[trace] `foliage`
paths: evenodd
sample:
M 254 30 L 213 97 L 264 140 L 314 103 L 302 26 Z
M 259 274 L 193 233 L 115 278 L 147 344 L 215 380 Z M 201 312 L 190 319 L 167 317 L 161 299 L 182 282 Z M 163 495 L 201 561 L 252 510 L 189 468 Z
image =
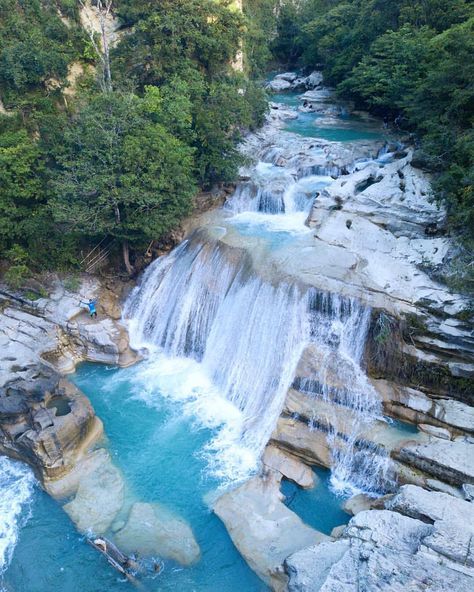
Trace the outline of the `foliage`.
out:
M 69 63 L 80 54 L 83 34 L 73 20 L 69 27 L 61 20 L 54 2 L 43 0 L 31 0 L 24 2 L 17 0 L 0 0 L 0 36 L 2 40 L 0 51 L 0 86 L 4 104 L 11 107 L 16 107 L 26 94 L 38 90 L 45 95 L 65 82 Z M 67 2 L 62 1 L 61 6 L 66 14 L 72 14 Z
M 22 286 L 31 273 L 27 265 L 28 256 L 25 250 L 16 243 L 6 254 L 7 261 L 9 261 L 10 265 L 4 275 L 4 279 L 10 287 L 17 289 Z
M 192 175 L 193 167 L 193 151 L 169 133 L 161 124 L 153 120 L 159 109 L 159 101 L 153 101 L 146 93 L 144 100 L 131 93 L 114 92 L 97 95 L 87 102 L 67 128 L 64 136 L 65 152 L 58 157 L 59 167 L 54 175 L 55 198 L 51 201 L 56 220 L 68 230 L 93 238 L 101 238 L 105 235 L 140 244 L 162 234 L 177 224 L 181 216 L 189 211 L 195 188 Z
M 230 181 L 235 175 L 241 158 L 235 148 L 242 128 L 251 128 L 261 123 L 266 106 L 263 91 L 228 68 L 239 49 L 244 30 L 244 20 L 239 13 L 228 8 L 231 3 L 212 0 L 165 0 L 157 5 L 151 2 L 139 4 L 128 0 L 120 3 L 120 13 L 125 22 L 136 25 L 133 33 L 127 35 L 113 54 L 113 68 L 121 80 L 134 80 L 139 93 L 149 86 L 159 86 L 162 98 L 161 121 L 165 127 L 195 149 L 197 180 L 201 186 L 208 187 L 217 182 Z
M 8 131 L 0 135 L 0 249 L 8 249 L 28 232 L 31 220 L 35 216 L 39 206 L 44 203 L 45 191 L 43 176 L 44 168 L 37 142 L 31 139 L 23 128 L 18 130 Z
M 266 106 L 263 91 L 232 70 L 232 63 L 251 25 L 229 0 L 114 0 L 114 14 L 128 30 L 111 52 L 112 85 L 101 90 L 93 79 L 94 71 L 100 74 L 101 60 L 79 18 L 80 4 L 74 0 L 0 0 L 0 252 L 2 259 L 15 244 L 27 253 L 29 270 L 78 268 L 84 252 L 105 236 L 132 251 L 168 232 L 190 209 L 193 195 L 199 188 L 233 180 L 241 159 L 236 147 L 243 130 L 261 124 Z M 11 263 L 10 280 L 19 283 L 26 270 L 20 267 L 26 263 Z M 68 79 L 72 67 L 88 71 L 72 88 Z
M 277 20 L 275 0 L 244 0 L 243 5 L 243 9 L 245 17 L 244 54 L 246 69 L 251 76 L 259 76 L 263 74 L 272 58 L 271 47 L 271 41 L 276 37 L 276 26 Z

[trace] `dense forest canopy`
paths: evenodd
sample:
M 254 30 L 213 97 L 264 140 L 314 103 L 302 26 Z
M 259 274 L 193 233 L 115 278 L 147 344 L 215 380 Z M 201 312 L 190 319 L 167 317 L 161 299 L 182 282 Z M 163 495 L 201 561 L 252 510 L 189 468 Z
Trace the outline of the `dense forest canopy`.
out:
M 242 131 L 261 124 L 266 105 L 264 92 L 231 66 L 246 33 L 246 19 L 230 0 L 92 0 L 69 0 L 0 0 L 0 258 L 10 266 L 5 277 L 15 285 L 30 271 L 77 266 L 82 254 L 106 237 L 123 247 L 125 263 L 130 272 L 129 253 L 142 252 L 151 239 L 159 239 L 190 212 L 195 191 L 233 180 L 241 160 L 236 145 Z M 103 40 L 100 27 L 90 27 L 91 16 L 114 32 Z
M 472 254 L 474 243 L 474 130 L 474 3 L 470 0 L 289 0 L 279 4 L 276 33 L 271 45 L 274 58 L 288 67 L 319 67 L 323 69 L 326 81 L 335 86 L 341 96 L 354 100 L 358 106 L 368 109 L 392 122 L 402 131 L 410 133 L 417 146 L 416 163 L 434 174 L 434 194 L 447 206 L 449 215 L 449 231 L 464 241 L 465 261 L 474 277 Z
M 463 238 L 464 252 L 458 264 L 469 271 L 474 233 L 473 161 L 474 157 L 474 3 L 466 0 L 244 0 L 91 0 L 96 16 L 108 10 L 114 30 L 106 53 L 98 29 L 92 35 L 84 10 L 92 5 L 90 0 L 0 0 L 0 259 L 11 283 L 19 283 L 30 271 L 77 267 L 83 254 L 105 237 L 114 241 L 130 271 L 129 250 L 132 261 L 154 239 L 160 239 L 190 211 L 196 191 L 234 180 L 241 159 L 236 147 L 243 130 L 261 125 L 265 109 L 264 92 L 250 79 L 262 77 L 270 67 L 322 68 L 327 82 L 335 87 L 338 93 L 391 122 L 416 145 L 416 163 L 434 174 L 434 194 L 448 206 L 450 234 Z M 244 50 L 244 72 L 237 71 L 232 65 L 240 49 Z

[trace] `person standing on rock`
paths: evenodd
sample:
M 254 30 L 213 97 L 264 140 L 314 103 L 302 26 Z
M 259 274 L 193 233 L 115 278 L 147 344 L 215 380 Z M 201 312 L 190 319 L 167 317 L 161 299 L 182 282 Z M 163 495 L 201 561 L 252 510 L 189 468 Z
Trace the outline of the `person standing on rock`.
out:
M 97 300 L 89 299 L 89 301 L 84 301 L 80 300 L 80 304 L 83 305 L 87 305 L 89 310 L 90 317 L 92 318 L 96 318 L 97 316 L 96 306 Z

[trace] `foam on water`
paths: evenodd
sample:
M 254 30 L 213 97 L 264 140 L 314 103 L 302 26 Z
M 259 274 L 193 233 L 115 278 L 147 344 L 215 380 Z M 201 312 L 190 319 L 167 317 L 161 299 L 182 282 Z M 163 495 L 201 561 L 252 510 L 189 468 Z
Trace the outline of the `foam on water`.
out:
M 269 214 L 258 212 L 246 211 L 235 215 L 228 219 L 228 223 L 238 231 L 242 236 L 258 237 L 264 239 L 267 245 L 271 248 L 280 248 L 289 242 L 303 235 L 311 233 L 313 230 L 306 226 L 307 213 L 302 211 L 289 214 Z
M 2 575 L 9 566 L 18 539 L 20 530 L 26 523 L 30 516 L 30 506 L 34 492 L 35 480 L 32 470 L 27 466 L 0 455 L 0 587 Z
M 199 234 L 150 266 L 127 302 L 126 309 L 133 345 L 144 345 L 151 351 L 147 368 L 143 371 L 141 396 L 145 396 L 149 385 L 177 399 L 186 399 L 186 409 L 206 426 L 219 430 L 207 448 L 212 473 L 228 480 L 243 477 L 257 466 L 258 459 L 276 424 L 303 351 L 313 343 L 314 373 L 297 386 L 300 390 L 313 393 L 327 403 L 332 416 L 327 436 L 333 455 L 333 487 L 338 490 L 345 489 L 379 491 L 385 482 L 389 461 L 381 451 L 367 450 L 361 445 L 363 435 L 382 414 L 381 402 L 360 365 L 372 311 L 358 300 L 282 282 L 274 284 L 264 281 L 255 274 L 245 251 L 228 247 Z M 337 411 L 341 403 L 351 410 L 351 430 L 347 429 L 345 414 Z M 368 470 L 367 462 L 372 462 L 372 470 Z
M 240 410 L 221 395 L 219 391 L 206 373 L 203 365 L 192 358 L 171 357 L 149 343 L 149 358 L 137 368 L 132 392 L 134 397 L 143 401 L 151 407 L 160 408 L 162 396 L 180 403 L 181 414 L 190 420 L 197 423 L 199 428 L 212 430 L 213 436 L 199 453 L 205 458 L 209 474 L 220 481 L 224 485 L 229 481 L 239 481 L 256 469 L 258 461 L 255 451 L 240 443 L 240 436 L 244 428 L 244 418 Z M 110 387 L 113 391 L 117 386 L 112 379 Z M 121 380 L 119 376 L 114 380 Z

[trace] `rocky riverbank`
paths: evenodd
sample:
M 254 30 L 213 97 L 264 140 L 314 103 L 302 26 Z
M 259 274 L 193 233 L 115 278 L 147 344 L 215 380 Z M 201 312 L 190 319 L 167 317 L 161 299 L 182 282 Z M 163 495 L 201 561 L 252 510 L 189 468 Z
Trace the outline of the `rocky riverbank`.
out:
M 293 181 L 310 174 L 329 174 L 335 179 L 316 194 L 306 223 L 314 232 L 263 259 L 257 241 L 250 251 L 254 272 L 273 282 L 278 274 L 295 282 L 361 300 L 373 307 L 362 365 L 368 373 L 368 384 L 360 384 L 361 399 L 353 398 L 359 376 L 338 347 L 332 351 L 315 342 L 304 350 L 264 459 L 261 474 L 221 498 L 214 506 L 240 551 L 254 569 L 274 590 L 311 591 L 427 589 L 433 591 L 470 590 L 473 585 L 472 541 L 474 469 L 474 348 L 471 301 L 434 280 L 432 272 L 450 256 L 450 241 L 445 232 L 445 212 L 431 200 L 430 177 L 414 166 L 412 149 L 398 144 L 381 150 L 379 143 L 361 141 L 343 145 L 281 132 L 301 111 L 322 114 L 328 127 L 347 106 L 334 105 L 330 92 L 319 85 L 302 95 L 297 111 L 279 103 L 273 104 L 265 127 L 247 142 L 248 153 L 272 163 L 276 172 L 264 190 L 278 201 Z M 297 534 L 297 516 L 286 516 L 277 483 L 283 477 L 305 486 L 312 486 L 306 472 L 313 465 L 330 467 L 350 449 L 356 464 L 350 470 L 380 472 L 386 497 L 353 496 L 345 505 L 355 516 L 348 525 L 335 529 L 330 538 L 304 548 Z M 305 82 L 289 72 L 276 78 L 268 87 L 274 91 L 305 90 Z M 243 184 L 249 184 L 241 210 L 262 197 L 253 175 L 244 172 Z M 366 398 L 381 401 L 380 415 L 369 421 L 363 416 L 371 403 Z M 219 239 L 230 248 L 241 248 L 242 244 L 230 230 Z M 278 462 L 264 460 L 270 454 L 277 454 Z M 244 514 L 235 510 L 239 505 L 246 509 Z M 291 546 L 294 552 L 283 559 Z
M 88 399 L 63 376 L 73 371 L 78 363 L 86 361 L 125 367 L 137 362 L 139 356 L 129 347 L 128 334 L 121 322 L 121 294 L 126 287 L 121 284 L 108 284 L 90 276 L 83 276 L 76 291 L 67 288 L 57 277 L 52 284 L 53 290 L 48 297 L 32 300 L 3 288 L 1 292 L 0 335 L 3 356 L 0 362 L 0 452 L 29 464 L 47 492 L 60 502 L 80 532 L 107 536 L 116 541 L 125 552 L 164 557 L 188 565 L 198 560 L 200 551 L 190 527 L 180 518 L 159 505 L 145 503 L 128 492 L 124 477 L 113 461 L 107 448 L 102 425 Z M 79 302 L 87 298 L 97 298 L 98 319 L 91 319 Z
M 210 375 L 221 395 L 240 409 L 245 427 L 241 440 L 263 453 L 259 472 L 220 495 L 213 507 L 242 556 L 268 586 L 277 592 L 330 591 L 471 590 L 474 579 L 473 537 L 474 461 L 474 343 L 470 302 L 433 279 L 433 271 L 449 257 L 450 243 L 444 228 L 445 212 L 431 201 L 430 177 L 415 167 L 411 148 L 373 132 L 381 125 L 360 113 L 364 134 L 356 140 L 338 141 L 291 132 L 286 127 L 301 114 L 317 114 L 321 130 L 345 127 L 348 107 L 337 104 L 316 73 L 307 80 L 287 72 L 270 85 L 272 90 L 306 90 L 295 108 L 272 102 L 266 125 L 246 140 L 243 152 L 259 161 L 242 169 L 240 182 L 223 209 L 204 212 L 185 225 L 189 238 L 172 254 L 147 271 L 128 313 L 139 323 L 138 335 L 175 356 L 196 358 Z M 31 302 L 3 290 L 0 329 L 3 357 L 0 363 L 1 451 L 31 463 L 47 490 L 60 501 L 80 531 L 110 536 L 126 553 L 157 554 L 188 566 L 198 560 L 201 552 L 190 527 L 182 518 L 134 496 L 102 441 L 102 426 L 86 398 L 63 378 L 82 360 L 127 366 L 137 359 L 121 321 L 120 298 L 116 289 L 85 276 L 78 291 L 69 291 L 57 280 L 49 297 Z M 315 464 L 333 469 L 333 487 L 353 494 L 344 506 L 354 517 L 327 535 L 305 524 L 286 504 L 280 489 L 284 478 L 303 488 L 318 487 L 312 468 Z M 91 321 L 78 304 L 79 297 L 99 296 L 99 319 Z M 218 206 L 223 197 L 215 195 L 211 201 Z

